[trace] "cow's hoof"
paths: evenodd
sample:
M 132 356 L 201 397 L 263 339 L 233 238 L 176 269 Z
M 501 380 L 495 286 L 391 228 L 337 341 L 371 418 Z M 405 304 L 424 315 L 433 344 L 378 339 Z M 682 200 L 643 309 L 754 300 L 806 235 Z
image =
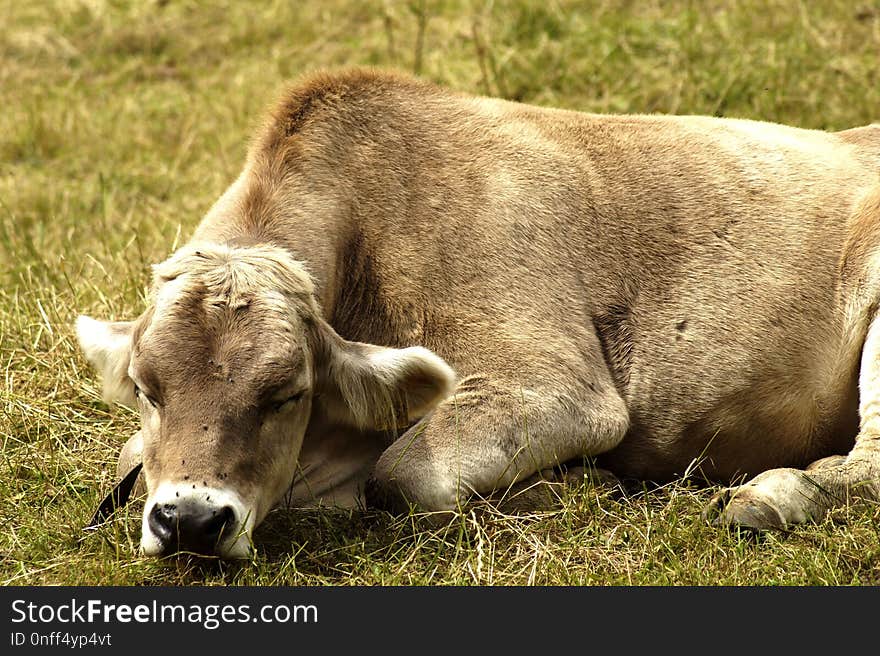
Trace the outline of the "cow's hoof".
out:
M 584 486 L 623 490 L 623 485 L 616 475 L 607 470 L 580 465 L 572 466 L 565 465 L 558 469 L 546 469 L 528 478 L 513 485 L 494 499 L 499 510 L 512 513 L 523 512 L 534 512 L 553 509 L 559 507 L 565 494 L 569 490 Z
M 778 530 L 786 528 L 786 522 L 777 509 L 745 488 L 727 488 L 714 495 L 702 513 L 703 518 L 716 526 L 738 527 L 761 531 L 774 529 Z
M 846 456 L 838 455 L 826 457 L 809 464 L 805 471 L 809 472 L 823 469 L 827 469 L 841 467 L 847 460 Z
M 369 478 L 364 487 L 364 499 L 367 509 L 385 511 L 393 515 L 400 516 L 409 515 L 414 512 L 414 516 L 422 527 L 431 529 L 439 528 L 449 523 L 456 515 L 455 510 L 424 512 L 417 506 L 409 502 L 406 498 L 398 489 L 380 482 L 375 478 Z
M 623 487 L 621 480 L 609 470 L 598 468 L 578 465 L 578 466 L 563 467 L 559 481 L 569 485 L 579 485 L 584 484 L 594 487 L 603 487 L 610 488 Z
M 407 514 L 412 510 L 413 506 L 396 486 L 383 483 L 374 477 L 370 477 L 365 484 L 364 491 L 364 500 L 368 509 L 382 510 L 397 515 L 402 515 Z

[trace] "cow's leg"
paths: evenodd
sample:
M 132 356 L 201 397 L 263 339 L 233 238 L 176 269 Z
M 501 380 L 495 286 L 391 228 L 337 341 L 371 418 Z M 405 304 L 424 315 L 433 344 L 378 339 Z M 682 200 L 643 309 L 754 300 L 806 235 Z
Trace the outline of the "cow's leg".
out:
M 625 435 L 629 422 L 626 406 L 616 390 L 604 362 L 600 366 L 590 367 L 583 376 L 560 377 L 560 382 L 536 376 L 522 376 L 529 384 L 521 384 L 488 375 L 473 375 L 461 380 L 454 394 L 442 403 L 427 417 L 394 442 L 380 457 L 367 490 L 367 504 L 402 510 L 409 502 L 424 510 L 450 510 L 472 495 L 489 496 L 493 491 L 503 490 L 541 470 L 559 465 L 575 457 L 596 455 L 615 447 Z
M 616 475 L 607 470 L 586 465 L 576 465 L 566 464 L 561 467 L 542 470 L 504 490 L 500 490 L 497 498 L 491 499 L 502 512 L 524 512 L 548 509 L 558 505 L 562 494 L 568 489 L 579 488 L 585 485 L 592 487 L 609 489 L 623 485 Z
M 705 514 L 720 524 L 740 525 L 758 529 L 786 527 L 791 524 L 820 519 L 830 509 L 845 505 L 853 498 L 880 499 L 880 319 L 875 319 L 870 326 L 863 348 L 859 381 L 860 395 L 860 430 L 853 448 L 846 457 L 834 456 L 815 462 L 805 471 L 787 468 L 766 471 L 740 487 L 725 489 L 713 497 Z

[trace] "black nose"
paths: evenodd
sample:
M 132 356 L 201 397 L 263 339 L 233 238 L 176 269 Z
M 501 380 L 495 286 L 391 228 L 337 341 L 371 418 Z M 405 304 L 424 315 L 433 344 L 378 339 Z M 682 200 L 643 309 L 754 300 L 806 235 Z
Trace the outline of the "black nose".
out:
M 230 506 L 218 507 L 190 502 L 177 503 L 156 503 L 151 511 L 148 520 L 150 529 L 163 545 L 165 553 L 173 553 L 177 551 L 186 551 L 204 555 L 213 555 L 220 541 L 234 530 L 235 513 Z

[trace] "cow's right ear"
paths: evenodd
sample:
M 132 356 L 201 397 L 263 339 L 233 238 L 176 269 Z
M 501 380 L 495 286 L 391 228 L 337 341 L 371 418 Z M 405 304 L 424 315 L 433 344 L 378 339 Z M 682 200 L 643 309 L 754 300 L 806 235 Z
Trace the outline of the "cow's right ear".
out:
M 133 322 L 104 322 L 82 315 L 77 318 L 75 326 L 79 344 L 87 360 L 99 373 L 102 380 L 104 400 L 108 403 L 117 402 L 132 408 L 136 407 L 136 399 L 134 393 L 134 384 L 127 374 L 131 352 L 131 338 Z

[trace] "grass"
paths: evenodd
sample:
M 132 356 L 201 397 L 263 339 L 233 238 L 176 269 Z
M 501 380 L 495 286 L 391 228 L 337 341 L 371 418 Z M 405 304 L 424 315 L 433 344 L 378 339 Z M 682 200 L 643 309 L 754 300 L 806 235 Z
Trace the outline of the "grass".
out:
M 880 506 L 843 508 L 819 524 L 757 537 L 710 528 L 698 516 L 713 491 L 675 484 L 623 499 L 602 488 L 570 490 L 555 510 L 513 517 L 486 508 L 468 509 L 446 527 L 430 528 L 418 515 L 398 519 L 382 513 L 312 512 L 273 513 L 257 533 L 254 562 L 240 565 L 186 561 L 158 562 L 137 558 L 140 510 L 136 504 L 99 532 L 85 535 L 80 528 L 114 480 L 116 454 L 138 423 L 132 412 L 102 404 L 96 381 L 75 346 L 70 325 L 78 312 L 114 319 L 134 317 L 142 308 L 148 269 L 186 239 L 204 211 L 238 173 L 251 129 L 284 80 L 318 67 L 364 64 L 400 67 L 458 89 L 547 105 L 602 112 L 702 113 L 763 119 L 814 128 L 838 129 L 880 120 L 880 3 L 840 1 L 591 2 L 503 0 L 235 2 L 68 0 L 41 2 L 0 1 L 0 497 L 0 584 L 309 584 L 880 584 Z

